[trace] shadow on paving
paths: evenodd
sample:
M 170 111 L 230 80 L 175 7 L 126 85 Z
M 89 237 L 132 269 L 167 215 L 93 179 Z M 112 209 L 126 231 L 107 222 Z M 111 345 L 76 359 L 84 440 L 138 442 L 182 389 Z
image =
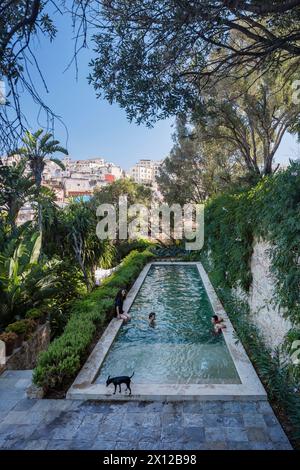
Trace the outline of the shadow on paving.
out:
M 0 377 L 0 449 L 53 450 L 59 449 L 110 450 L 120 449 L 138 450 L 250 450 L 288 450 L 292 447 L 268 402 L 232 401 L 224 402 L 218 401 L 196 402 L 100 402 L 92 401 L 84 402 L 68 400 L 31 400 L 26 398 L 25 391 L 31 381 L 31 371 L 6 371 Z

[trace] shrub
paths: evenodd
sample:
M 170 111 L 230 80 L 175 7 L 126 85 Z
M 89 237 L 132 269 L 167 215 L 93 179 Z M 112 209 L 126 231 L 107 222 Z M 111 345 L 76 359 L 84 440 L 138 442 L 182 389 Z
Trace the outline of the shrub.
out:
M 21 335 L 26 333 L 27 326 L 25 320 L 20 320 L 10 324 L 6 327 L 6 332 L 12 332 L 18 335 Z
M 1 334 L 0 335 L 0 340 L 7 344 L 10 344 L 15 342 L 17 338 L 17 334 L 12 332 L 5 332 Z
M 24 320 L 25 326 L 25 337 L 27 340 L 36 329 L 37 327 L 37 323 L 34 319 L 30 318 L 31 319 L 26 319 Z
M 75 301 L 72 307 L 69 320 L 62 335 L 53 341 L 50 345 L 47 351 L 40 354 L 33 378 L 35 384 L 42 387 L 46 390 L 62 388 L 74 377 L 80 368 L 82 363 L 99 327 L 105 324 L 113 309 L 115 295 L 120 288 L 125 287 L 129 288 L 145 264 L 150 260 L 153 255 L 147 250 L 143 252 L 132 251 L 124 260 L 120 268 L 109 277 L 104 280 L 103 284 L 92 292 L 88 294 L 82 299 Z
M 155 244 L 146 239 L 139 239 L 135 240 L 127 240 L 119 243 L 116 248 L 116 263 L 120 263 L 131 251 L 135 250 L 139 251 L 143 251 L 152 247 L 156 245 Z
M 36 308 L 31 308 L 33 309 L 28 310 L 25 316 L 26 319 L 29 319 L 38 320 L 45 315 L 44 314 L 41 310 L 40 310 Z

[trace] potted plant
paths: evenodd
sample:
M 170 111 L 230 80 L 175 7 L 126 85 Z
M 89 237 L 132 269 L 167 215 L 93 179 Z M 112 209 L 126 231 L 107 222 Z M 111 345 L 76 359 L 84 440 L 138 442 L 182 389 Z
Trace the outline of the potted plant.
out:
M 25 320 L 20 320 L 8 325 L 6 328 L 6 332 L 11 332 L 16 334 L 17 336 L 17 340 L 15 346 L 17 347 L 21 347 L 25 338 L 26 330 L 26 325 Z
M 13 352 L 17 338 L 17 334 L 16 334 L 12 332 L 5 332 L 1 334 L 0 335 L 0 340 L 1 340 L 5 343 L 6 347 L 6 356 L 10 356 Z

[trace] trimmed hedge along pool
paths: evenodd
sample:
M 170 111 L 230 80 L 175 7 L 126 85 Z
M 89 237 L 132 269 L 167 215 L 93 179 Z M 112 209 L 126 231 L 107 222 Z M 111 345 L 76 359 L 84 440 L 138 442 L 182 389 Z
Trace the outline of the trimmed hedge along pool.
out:
M 122 326 L 100 369 L 99 374 L 95 382 L 101 384 L 105 383 L 108 376 L 131 375 L 134 371 L 134 383 L 147 384 L 165 384 L 169 383 L 178 384 L 240 384 L 241 382 L 222 334 L 215 336 L 212 331 L 211 317 L 214 313 L 197 267 L 192 265 L 152 265 L 129 311 L 132 317 L 130 322 Z M 156 312 L 156 324 L 154 328 L 148 326 L 148 316 L 151 311 Z

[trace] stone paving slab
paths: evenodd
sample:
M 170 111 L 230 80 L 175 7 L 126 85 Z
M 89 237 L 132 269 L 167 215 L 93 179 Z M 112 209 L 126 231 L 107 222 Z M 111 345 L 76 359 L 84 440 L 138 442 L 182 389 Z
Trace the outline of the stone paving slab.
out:
M 31 381 L 30 374 L 19 375 L 17 371 L 10 371 L 0 378 L 0 388 L 4 396 L 0 403 L 0 449 L 12 449 L 41 450 L 50 449 L 93 450 L 136 449 L 152 450 L 290 450 L 291 446 L 269 403 L 260 401 L 256 402 L 218 401 L 196 402 L 106 402 L 67 400 L 32 400 L 25 398 L 24 381 L 21 387 L 13 390 L 19 398 L 11 399 L 12 391 L 5 388 L 3 379 L 17 382 L 21 379 Z
M 0 421 L 0 448 L 5 449 L 149 449 L 185 449 L 291 449 L 289 442 L 280 425 L 270 410 L 257 411 L 250 420 L 249 413 L 238 412 L 234 406 L 230 409 L 236 413 L 228 413 L 229 403 L 216 402 L 214 408 L 209 407 L 209 411 L 219 411 L 214 413 L 207 413 L 204 406 L 186 408 L 186 404 L 179 404 L 178 408 L 173 404 L 163 403 L 157 408 L 150 403 L 141 403 L 134 411 L 125 403 L 116 406 L 109 403 L 73 403 L 65 411 L 63 405 L 64 400 L 46 400 L 44 405 L 42 399 L 34 412 L 36 404 L 28 408 L 22 400 Z

